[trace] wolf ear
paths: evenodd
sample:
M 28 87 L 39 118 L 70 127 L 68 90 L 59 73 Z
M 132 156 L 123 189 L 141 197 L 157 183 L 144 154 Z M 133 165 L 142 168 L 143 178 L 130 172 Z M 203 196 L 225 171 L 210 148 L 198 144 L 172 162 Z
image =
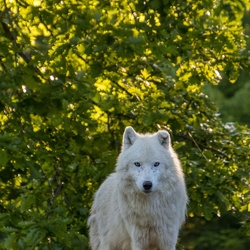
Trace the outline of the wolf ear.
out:
M 137 135 L 134 129 L 130 126 L 129 126 L 127 127 L 126 127 L 124 132 L 123 139 L 123 150 L 126 150 L 127 149 L 134 144 L 135 139 L 136 141 Z
M 164 130 L 161 130 L 157 132 L 158 139 L 161 145 L 166 148 L 169 147 L 171 141 L 170 136 L 168 132 Z

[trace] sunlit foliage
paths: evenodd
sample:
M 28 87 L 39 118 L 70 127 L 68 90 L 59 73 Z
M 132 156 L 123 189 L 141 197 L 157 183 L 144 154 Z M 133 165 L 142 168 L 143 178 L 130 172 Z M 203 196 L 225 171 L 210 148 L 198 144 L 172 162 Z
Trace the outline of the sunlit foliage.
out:
M 249 0 L 235 1 L 190 1 L 136 0 L 106 1 L 68 0 L 62 1 L 42 0 L 0 0 L 0 186 L 0 237 L 2 249 L 87 249 L 87 231 L 86 220 L 94 191 L 107 174 L 113 170 L 120 147 L 121 138 L 125 126 L 132 125 L 140 132 L 153 132 L 160 128 L 169 130 L 173 139 L 173 144 L 181 159 L 186 176 L 190 201 L 188 216 L 193 217 L 211 219 L 228 211 L 239 215 L 245 223 L 249 218 L 249 145 L 249 129 L 235 124 L 223 124 L 216 110 L 201 89 L 204 83 L 219 84 L 222 73 L 234 84 L 241 68 L 249 68 L 249 52 L 246 47 L 244 31 L 241 22 L 245 11 L 249 10 Z

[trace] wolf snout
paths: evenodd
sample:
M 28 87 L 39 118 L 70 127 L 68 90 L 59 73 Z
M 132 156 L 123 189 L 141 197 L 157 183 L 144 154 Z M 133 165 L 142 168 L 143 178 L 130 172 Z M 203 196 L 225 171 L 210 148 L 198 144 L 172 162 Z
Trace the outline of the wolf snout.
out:
M 153 185 L 151 181 L 144 181 L 143 184 L 144 192 L 151 192 L 152 191 L 152 187 Z

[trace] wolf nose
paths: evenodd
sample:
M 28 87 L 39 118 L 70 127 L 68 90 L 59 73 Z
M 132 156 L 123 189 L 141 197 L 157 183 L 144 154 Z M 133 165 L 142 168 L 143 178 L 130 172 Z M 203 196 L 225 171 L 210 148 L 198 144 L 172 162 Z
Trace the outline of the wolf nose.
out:
M 150 181 L 145 181 L 143 184 L 143 189 L 144 187 L 145 191 L 150 191 L 150 190 L 152 187 L 152 182 Z

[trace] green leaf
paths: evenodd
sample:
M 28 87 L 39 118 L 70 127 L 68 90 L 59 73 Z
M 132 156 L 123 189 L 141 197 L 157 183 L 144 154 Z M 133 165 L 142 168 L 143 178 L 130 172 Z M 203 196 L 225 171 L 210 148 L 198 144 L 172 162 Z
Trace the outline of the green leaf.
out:
M 46 230 L 38 227 L 35 227 L 30 230 L 25 238 L 25 240 L 29 245 L 33 247 L 37 245 L 39 243 L 45 240 L 46 234 L 47 233 Z
M 0 150 L 0 165 L 1 167 L 5 167 L 7 165 L 8 161 L 8 156 L 6 152 L 2 150 Z

